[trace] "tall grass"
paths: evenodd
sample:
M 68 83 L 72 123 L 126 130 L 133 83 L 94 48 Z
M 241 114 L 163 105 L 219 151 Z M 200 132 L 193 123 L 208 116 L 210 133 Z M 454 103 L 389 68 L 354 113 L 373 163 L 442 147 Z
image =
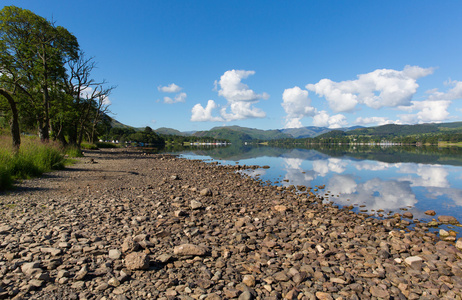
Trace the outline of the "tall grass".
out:
M 52 142 L 42 143 L 36 138 L 32 137 L 22 137 L 21 146 L 18 153 L 14 154 L 11 144 L 11 138 L 7 136 L 2 136 L 0 139 L 0 190 L 5 190 L 11 188 L 14 180 L 31 178 L 39 176 L 54 169 L 60 169 L 64 168 L 64 160 L 63 149 L 57 144 Z

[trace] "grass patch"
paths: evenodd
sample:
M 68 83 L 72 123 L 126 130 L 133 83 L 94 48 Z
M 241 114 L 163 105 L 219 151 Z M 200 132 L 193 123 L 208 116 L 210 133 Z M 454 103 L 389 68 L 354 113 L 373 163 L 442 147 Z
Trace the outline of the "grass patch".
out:
M 98 150 L 98 146 L 95 144 L 88 143 L 86 142 L 82 142 L 81 145 L 81 149 L 90 150 Z
M 69 157 L 83 157 L 82 151 L 76 146 L 69 146 L 65 148 L 65 154 Z
M 11 138 L 3 135 L 0 139 L 0 190 L 4 190 L 11 189 L 15 180 L 37 177 L 54 169 L 64 169 L 64 158 L 63 149 L 56 143 L 51 142 L 45 143 L 41 143 L 37 138 L 31 137 L 22 137 L 21 146 L 18 153 L 14 154 L 11 144 Z

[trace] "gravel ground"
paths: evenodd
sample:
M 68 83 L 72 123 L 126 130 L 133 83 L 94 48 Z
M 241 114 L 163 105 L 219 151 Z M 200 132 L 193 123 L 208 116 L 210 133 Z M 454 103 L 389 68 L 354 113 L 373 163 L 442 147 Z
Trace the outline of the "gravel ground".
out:
M 321 201 L 322 186 L 298 195 L 291 190 L 267 185 L 235 173 L 239 166 L 224 166 L 165 155 L 152 155 L 125 149 L 87 151 L 79 162 L 65 170 L 49 173 L 42 177 L 22 182 L 16 190 L 0 195 L 0 298 L 27 299 L 461 299 L 462 279 L 461 242 L 444 241 L 428 230 L 427 224 L 417 222 L 414 230 L 405 229 L 410 222 L 404 219 L 392 217 L 381 220 Z

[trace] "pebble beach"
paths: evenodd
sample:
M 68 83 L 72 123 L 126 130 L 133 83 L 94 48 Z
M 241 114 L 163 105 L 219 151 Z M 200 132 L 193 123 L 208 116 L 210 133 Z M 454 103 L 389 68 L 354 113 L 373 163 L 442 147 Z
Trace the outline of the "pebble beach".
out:
M 74 166 L 17 184 L 16 190 L 0 194 L 0 299 L 309 299 L 462 299 L 462 240 L 444 239 L 429 230 L 428 224 L 417 222 L 411 230 L 407 218 L 391 216 L 380 219 L 323 201 L 323 190 L 309 189 L 303 194 L 292 189 L 268 185 L 237 173 L 240 166 L 227 166 L 163 154 L 151 154 L 129 149 L 87 150 Z

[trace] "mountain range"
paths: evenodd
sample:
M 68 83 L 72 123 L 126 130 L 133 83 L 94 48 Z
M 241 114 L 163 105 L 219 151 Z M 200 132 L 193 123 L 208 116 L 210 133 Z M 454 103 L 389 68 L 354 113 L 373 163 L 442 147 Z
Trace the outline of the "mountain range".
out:
M 226 139 L 232 142 L 239 141 L 266 140 L 284 139 L 293 138 L 297 139 L 304 138 L 311 138 L 326 134 L 333 131 L 341 131 L 356 135 L 379 135 L 384 136 L 392 134 L 395 135 L 406 135 L 445 132 L 462 132 L 462 122 L 453 122 L 451 123 L 432 123 L 426 124 L 404 125 L 390 124 L 372 127 L 368 127 L 356 126 L 344 128 L 331 129 L 326 127 L 309 126 L 300 128 L 265 130 L 236 126 L 229 126 L 215 127 L 206 131 L 196 131 L 182 132 L 176 129 L 163 127 L 154 130 L 157 134 L 166 135 L 209 137 L 215 139 Z M 113 127 L 130 127 L 114 120 Z M 140 130 L 143 128 L 135 128 Z

